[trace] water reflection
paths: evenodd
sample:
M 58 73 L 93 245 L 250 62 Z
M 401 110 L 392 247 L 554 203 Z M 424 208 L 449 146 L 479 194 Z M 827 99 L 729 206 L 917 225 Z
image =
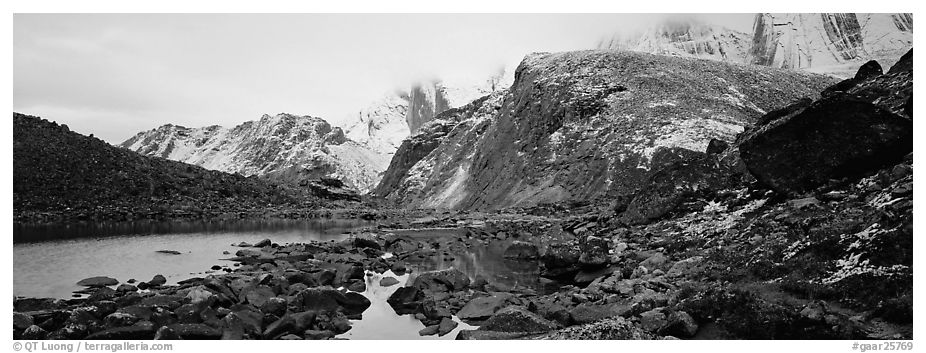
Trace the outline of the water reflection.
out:
M 540 265 L 538 260 L 517 260 L 504 258 L 504 252 L 512 242 L 512 240 L 498 240 L 487 244 L 474 246 L 464 251 L 450 251 L 450 256 L 443 255 L 443 251 L 433 256 L 422 258 L 410 257 L 406 259 L 410 268 L 416 273 L 433 270 L 455 268 L 465 273 L 473 280 L 484 279 L 497 289 L 506 290 L 518 290 L 529 289 L 541 294 L 551 293 L 558 289 L 558 284 L 540 277 Z M 452 260 L 448 260 L 452 255 Z
M 212 265 L 231 266 L 232 262 L 220 260 L 240 249 L 231 245 L 242 241 L 254 243 L 267 237 L 278 243 L 341 240 L 346 237 L 344 231 L 367 224 L 356 220 L 322 220 L 273 222 L 263 224 L 252 222 L 194 222 L 172 226 L 156 222 L 146 229 L 137 223 L 92 225 L 85 227 L 49 227 L 21 229 L 19 236 L 29 239 L 41 238 L 41 234 L 52 234 L 58 239 L 39 242 L 15 243 L 13 247 L 14 273 L 14 295 L 22 296 L 67 298 L 77 289 L 76 282 L 84 278 L 101 275 L 113 277 L 123 282 L 131 278 L 141 281 L 148 281 L 156 274 L 164 274 L 170 283 L 196 276 L 203 276 L 213 271 L 207 271 Z M 97 233 L 92 237 L 85 236 L 88 229 L 113 231 L 123 229 L 133 229 L 124 233 Z M 157 249 L 179 251 L 179 255 L 157 253 Z M 182 229 L 187 231 L 167 232 Z
M 400 287 L 405 286 L 411 275 L 406 274 L 399 276 L 390 271 L 380 274 L 369 272 L 366 278 L 366 289 L 362 294 L 371 301 L 371 305 L 362 315 L 362 320 L 351 320 L 352 324 L 351 330 L 336 337 L 351 339 L 407 340 L 412 339 L 454 339 L 460 330 L 470 330 L 478 328 L 462 322 L 457 318 L 453 317 L 459 324 L 454 330 L 443 336 L 419 336 L 418 332 L 426 326 L 410 314 L 404 315 L 398 315 L 387 302 L 388 297 Z M 400 283 L 387 287 L 380 286 L 380 281 L 386 277 L 393 277 Z

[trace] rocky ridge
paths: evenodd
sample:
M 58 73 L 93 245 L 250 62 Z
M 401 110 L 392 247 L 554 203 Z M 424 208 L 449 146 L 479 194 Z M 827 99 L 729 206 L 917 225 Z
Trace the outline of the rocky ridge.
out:
M 585 51 L 529 55 L 518 68 L 515 81 L 511 88 L 442 114 L 403 143 L 373 194 L 409 208 L 495 209 L 569 200 L 580 200 L 627 195 L 639 188 L 649 175 L 661 166 L 694 153 L 703 153 L 712 139 L 732 142 L 737 134 L 767 112 L 801 97 L 812 97 L 835 81 L 814 74 L 620 51 Z
M 277 181 L 299 184 L 311 179 L 326 178 L 340 179 L 349 187 L 364 192 L 379 180 L 379 175 L 387 165 L 388 158 L 346 137 L 342 130 L 319 118 L 281 113 L 274 116 L 264 115 L 259 120 L 246 122 L 233 128 L 214 126 L 199 128 L 189 128 L 168 124 L 155 129 L 139 133 L 118 146 L 146 155 L 174 160 L 204 167 L 208 169 L 250 176 L 267 176 Z

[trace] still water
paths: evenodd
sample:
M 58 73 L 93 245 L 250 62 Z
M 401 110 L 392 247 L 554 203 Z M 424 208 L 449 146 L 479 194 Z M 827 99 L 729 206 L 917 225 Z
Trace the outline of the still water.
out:
M 170 283 L 206 274 L 213 265 L 231 266 L 232 262 L 223 259 L 234 256 L 222 253 L 227 251 L 233 254 L 241 248 L 232 245 L 243 241 L 253 243 L 268 238 L 277 243 L 320 241 L 338 241 L 344 239 L 348 230 L 365 225 L 361 220 L 325 220 L 306 221 L 180 222 L 98 223 L 80 225 L 19 227 L 14 229 L 14 296 L 69 298 L 74 290 L 81 289 L 75 283 L 84 278 L 95 276 L 107 276 L 115 278 L 124 283 L 128 280 L 148 281 L 156 274 L 163 274 Z M 179 251 L 179 255 L 159 253 L 158 250 Z
M 170 284 L 192 277 L 202 277 L 210 273 L 213 265 L 232 267 L 233 262 L 224 260 L 240 248 L 233 245 L 243 241 L 251 243 L 267 238 L 279 244 L 315 241 L 339 241 L 345 239 L 349 231 L 372 224 L 363 220 L 324 220 L 278 221 L 178 222 L 102 223 L 62 226 L 14 227 L 14 296 L 69 298 L 75 290 L 82 289 L 75 283 L 84 278 L 95 276 L 111 276 L 124 283 L 128 280 L 148 281 L 156 274 L 163 274 Z M 417 332 L 425 326 L 411 315 L 397 315 L 386 301 L 391 294 L 419 273 L 436 269 L 457 268 L 473 279 L 484 279 L 497 288 L 522 289 L 543 293 L 556 290 L 557 284 L 540 279 L 537 261 L 512 261 L 501 256 L 511 241 L 496 241 L 452 254 L 406 260 L 412 274 L 396 275 L 390 271 L 383 274 L 370 273 L 367 277 L 367 289 L 362 294 L 372 301 L 372 306 L 363 313 L 363 320 L 354 320 L 352 329 L 338 337 L 353 339 L 453 339 L 458 331 L 475 327 L 462 323 L 452 332 L 442 337 L 434 336 L 420 337 Z M 379 286 L 380 280 L 387 276 L 396 278 L 400 283 L 387 287 Z M 178 251 L 179 255 L 159 253 L 158 249 Z

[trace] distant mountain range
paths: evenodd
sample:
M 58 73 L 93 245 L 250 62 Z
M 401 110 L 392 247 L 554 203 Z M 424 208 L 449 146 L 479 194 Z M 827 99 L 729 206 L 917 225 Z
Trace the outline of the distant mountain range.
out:
M 436 80 L 414 83 L 407 89 L 388 93 L 347 119 L 343 129 L 333 126 L 321 118 L 286 114 L 268 116 L 230 128 L 216 126 L 189 128 L 169 124 L 138 134 L 119 145 L 145 155 L 162 157 L 225 172 L 273 177 L 283 181 L 300 181 L 324 176 L 343 180 L 348 186 L 363 192 L 371 191 L 379 185 L 390 162 L 405 139 L 420 133 L 434 133 L 424 127 L 439 115 L 451 109 L 464 106 L 478 98 L 505 91 L 514 81 L 515 67 L 508 67 L 489 77 L 462 82 Z M 777 14 L 764 13 L 755 15 L 752 33 L 745 33 L 687 18 L 673 18 L 636 32 L 615 34 L 600 41 L 598 48 L 641 52 L 666 56 L 705 59 L 737 64 L 801 70 L 844 78 L 851 77 L 860 65 L 869 60 L 879 60 L 883 66 L 891 65 L 912 46 L 912 15 L 905 13 L 883 14 Z M 737 100 L 739 93 L 728 93 Z
M 913 14 L 905 13 L 881 13 L 875 14 L 853 13 L 783 14 L 761 13 L 755 15 L 752 33 L 745 33 L 701 22 L 691 18 L 674 18 L 642 31 L 622 33 L 603 39 L 599 44 L 598 49 L 618 49 L 644 52 L 661 55 L 690 57 L 792 69 L 801 69 L 846 78 L 854 74 L 859 65 L 869 60 L 879 60 L 885 66 L 891 65 L 913 45 Z

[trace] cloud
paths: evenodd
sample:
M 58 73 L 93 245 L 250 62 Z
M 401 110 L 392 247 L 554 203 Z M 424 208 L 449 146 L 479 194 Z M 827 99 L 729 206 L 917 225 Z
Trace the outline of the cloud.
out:
M 647 25 L 665 15 L 573 14 L 115 14 L 15 14 L 14 19 L 14 109 L 70 124 L 77 131 L 94 134 L 116 144 L 140 131 L 168 123 L 192 126 L 219 124 L 229 126 L 278 112 L 319 116 L 338 124 L 378 97 L 422 79 L 441 78 L 452 80 L 487 77 L 500 67 L 517 61 L 529 52 L 585 49 L 594 47 L 599 39 L 616 31 Z

